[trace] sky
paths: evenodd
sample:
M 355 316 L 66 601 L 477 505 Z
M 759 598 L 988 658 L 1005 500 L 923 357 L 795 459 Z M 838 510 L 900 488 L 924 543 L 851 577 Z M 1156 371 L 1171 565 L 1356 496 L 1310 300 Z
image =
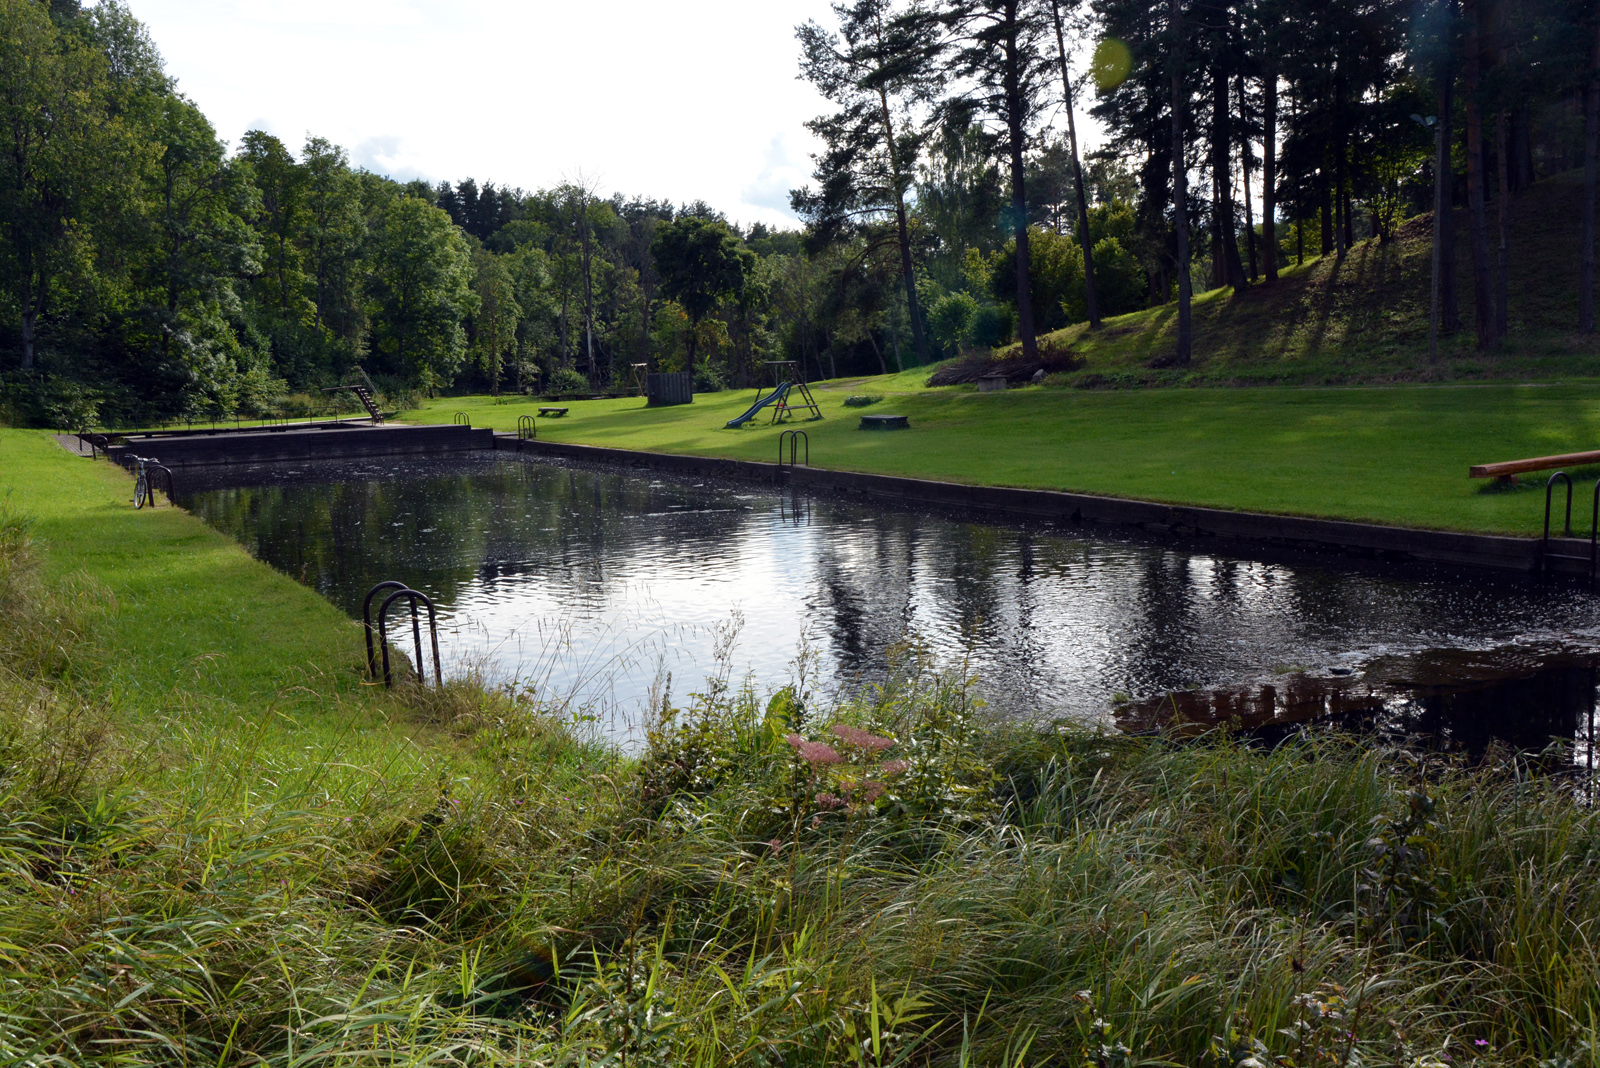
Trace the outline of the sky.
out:
M 265 129 L 296 150 L 312 134 L 346 147 L 354 164 L 399 180 L 458 181 L 467 178 L 531 190 L 582 179 L 606 196 L 613 192 L 684 202 L 702 199 L 738 224 L 794 225 L 788 190 L 807 184 L 817 143 L 803 123 L 829 109 L 812 87 L 799 80 L 795 26 L 811 19 L 831 23 L 830 0 L 593 0 L 583 3 L 523 0 L 130 0 L 130 8 L 148 27 L 181 91 L 194 100 L 232 145 L 249 129 Z
M 131 0 L 130 10 L 147 25 L 178 84 L 233 145 L 252 127 L 268 131 L 296 150 L 310 133 L 345 146 L 354 164 L 401 179 L 490 181 L 531 190 L 582 177 L 609 192 L 685 201 L 703 199 L 739 223 L 793 224 L 787 191 L 806 182 L 815 145 L 803 122 L 827 109 L 826 101 L 799 79 L 794 26 L 831 15 L 828 0 L 592 0 L 588 3 L 480 0 Z

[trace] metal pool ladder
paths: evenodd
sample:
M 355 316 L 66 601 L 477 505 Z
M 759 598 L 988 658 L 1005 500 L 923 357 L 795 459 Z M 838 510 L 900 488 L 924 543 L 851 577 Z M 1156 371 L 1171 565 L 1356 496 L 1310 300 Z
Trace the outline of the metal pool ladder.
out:
M 414 641 L 415 661 L 418 683 L 423 683 L 426 676 L 418 602 L 426 606 L 436 687 L 443 688 L 435 605 L 426 595 L 394 580 L 388 580 L 375 585 L 364 598 L 363 619 L 369 676 L 376 679 L 378 675 L 379 653 L 381 649 L 382 678 L 387 689 L 393 686 L 387 627 L 388 612 L 395 601 L 405 598 L 409 603 Z M 383 601 L 378 611 L 375 647 L 371 608 L 374 598 L 385 589 L 394 591 Z
M 1554 489 L 1558 480 L 1564 484 L 1566 492 L 1564 518 L 1561 539 L 1573 539 L 1571 519 L 1574 487 L 1570 476 L 1564 471 L 1556 471 L 1547 482 L 1543 529 L 1540 551 L 1540 572 L 1548 573 L 1551 561 L 1566 561 L 1586 564 L 1588 580 L 1593 587 L 1600 568 L 1600 479 L 1595 483 L 1591 513 L 1591 527 L 1588 537 L 1588 552 L 1583 555 L 1551 552 L 1551 516 Z
M 784 430 L 778 440 L 778 466 L 781 468 L 785 466 L 793 467 L 797 465 L 797 461 L 801 454 L 800 447 L 804 444 L 803 461 L 804 465 L 809 466 L 809 438 L 804 430 Z M 785 444 L 788 448 L 788 457 L 786 465 L 784 457 Z
M 518 417 L 517 426 L 517 440 L 532 440 L 537 438 L 535 416 L 525 414 Z

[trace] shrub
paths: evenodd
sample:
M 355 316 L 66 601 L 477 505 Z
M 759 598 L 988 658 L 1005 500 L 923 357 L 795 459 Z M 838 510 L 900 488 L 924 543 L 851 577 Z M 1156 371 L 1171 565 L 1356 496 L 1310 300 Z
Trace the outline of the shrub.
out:
M 850 408 L 856 408 L 867 407 L 880 402 L 884 399 L 882 395 L 857 395 L 848 397 L 844 400 L 843 405 Z
M 560 368 L 549 375 L 545 384 L 545 393 L 553 394 L 589 393 L 592 386 L 584 375 L 572 368 Z
M 927 320 L 928 333 L 933 342 L 946 352 L 951 352 L 967 337 L 968 327 L 978 309 L 978 302 L 969 294 L 962 292 L 954 292 L 939 298 L 928 311 Z
M 708 359 L 701 361 L 695 368 L 693 379 L 693 388 L 696 393 L 711 393 L 720 392 L 729 388 L 722 368 L 720 368 Z
M 968 324 L 965 340 L 971 346 L 982 349 L 990 349 L 1008 342 L 1012 337 L 1014 326 L 1014 315 L 1010 308 L 991 304 L 985 304 L 978 307 Z

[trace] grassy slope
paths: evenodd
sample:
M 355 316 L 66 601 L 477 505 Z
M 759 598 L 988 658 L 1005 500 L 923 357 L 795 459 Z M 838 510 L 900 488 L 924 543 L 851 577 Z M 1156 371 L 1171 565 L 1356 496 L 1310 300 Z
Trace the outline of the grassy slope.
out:
M 131 506 L 131 478 L 121 469 L 71 456 L 41 432 L 0 430 L 0 496 L 13 511 L 29 516 L 51 574 L 84 570 L 107 585 L 116 598 L 116 609 L 100 636 L 103 658 L 88 674 L 125 714 L 141 717 L 204 709 L 225 715 L 238 711 L 269 718 L 276 712 L 317 712 L 358 688 L 362 654 L 359 629 L 319 595 L 249 557 L 241 547 L 188 513 L 168 507 L 135 511 Z
M 1407 386 L 1328 389 L 1270 388 L 1187 390 L 1088 391 L 1029 388 L 998 394 L 916 387 L 917 373 L 815 390 L 826 418 L 804 423 L 816 466 L 978 483 L 1071 490 L 1249 510 L 1336 517 L 1434 528 L 1535 533 L 1543 516 L 1536 484 L 1516 493 L 1486 493 L 1465 475 L 1470 464 L 1592 448 L 1600 441 L 1600 382 L 1553 385 Z M 538 420 L 541 438 L 636 449 L 773 460 L 778 432 L 764 416 L 740 431 L 722 426 L 750 402 L 751 392 L 699 396 L 691 406 L 647 410 L 638 399 L 571 403 L 566 418 Z M 475 425 L 513 431 L 518 415 L 533 412 L 537 402 L 496 404 L 489 398 L 448 398 L 407 416 L 416 421 L 445 421 L 453 411 L 468 411 Z M 848 390 L 891 394 L 873 410 L 909 414 L 911 432 L 876 434 L 857 431 L 859 411 L 841 406 Z
M 1409 221 L 1391 243 L 1360 242 L 1345 259 L 1315 257 L 1283 273 L 1279 282 L 1236 293 L 1226 288 L 1197 296 L 1194 319 L 1194 362 L 1190 369 L 1162 368 L 1175 351 L 1175 317 L 1172 305 L 1111 319 L 1098 335 L 1079 324 L 1050 336 L 1086 359 L 1086 368 L 1062 380 L 1079 384 L 1189 383 L 1246 384 L 1528 379 L 1600 374 L 1600 346 L 1576 332 L 1578 236 L 1574 222 L 1581 212 L 1581 187 L 1573 174 L 1544 180 L 1512 201 L 1509 286 L 1509 336 L 1495 352 L 1476 353 L 1466 212 L 1457 212 L 1457 277 L 1462 329 L 1443 340 L 1438 362 L 1427 359 L 1431 215 Z

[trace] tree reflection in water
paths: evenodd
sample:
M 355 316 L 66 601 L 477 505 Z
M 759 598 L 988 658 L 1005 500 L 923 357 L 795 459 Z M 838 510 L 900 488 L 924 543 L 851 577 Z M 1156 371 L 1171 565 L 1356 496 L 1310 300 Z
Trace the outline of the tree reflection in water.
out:
M 1196 686 L 1235 686 L 1294 667 L 1326 668 L 1433 649 L 1483 650 L 1521 641 L 1595 639 L 1595 597 L 1574 588 L 1423 567 L 1377 567 L 1308 556 L 1226 557 L 1202 547 L 1135 541 L 1101 530 L 1016 524 L 822 497 L 802 498 L 761 487 L 554 464 L 485 454 L 458 459 L 398 458 L 201 469 L 186 475 L 182 504 L 355 615 L 366 590 L 382 579 L 396 578 L 435 597 L 447 624 L 447 659 L 481 664 L 500 678 L 536 676 L 551 691 L 604 707 L 618 725 L 635 721 L 653 682 L 669 670 L 681 695 L 712 667 L 713 630 L 737 608 L 745 620 L 734 663 L 762 689 L 784 683 L 803 634 L 810 637 L 825 678 L 842 687 L 878 677 L 890 647 L 913 633 L 946 663 L 966 662 L 990 702 L 1018 714 L 1108 721 L 1116 695 L 1149 696 Z

